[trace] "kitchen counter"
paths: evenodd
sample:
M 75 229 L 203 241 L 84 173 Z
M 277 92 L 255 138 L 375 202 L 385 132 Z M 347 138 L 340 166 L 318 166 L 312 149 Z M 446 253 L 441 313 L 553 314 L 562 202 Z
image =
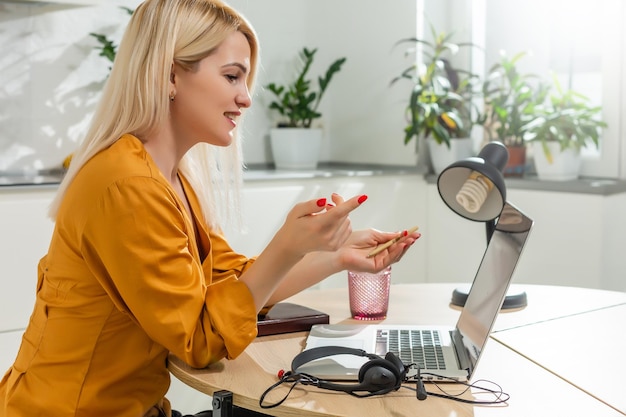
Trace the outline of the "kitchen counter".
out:
M 272 164 L 249 164 L 244 171 L 243 179 L 247 182 L 273 180 L 294 180 L 316 178 L 349 177 L 417 174 L 417 168 L 413 166 L 401 166 L 370 164 L 326 163 L 320 163 L 316 169 L 312 170 L 276 170 Z M 60 183 L 64 174 L 63 170 L 56 169 L 37 172 L 36 174 L 0 174 L 0 190 L 4 187 L 11 188 L 29 186 L 56 185 Z
M 337 177 L 355 177 L 372 176 L 395 175 L 418 175 L 418 170 L 416 166 L 403 166 L 372 164 L 363 164 L 337 163 L 332 162 L 328 163 L 320 163 L 316 169 L 312 170 L 278 170 L 274 168 L 273 164 L 249 164 L 244 172 L 244 181 L 274 180 L 285 179 L 326 178 Z
M 60 183 L 64 175 L 64 171 L 60 169 L 52 169 L 48 170 L 44 170 L 33 173 L 0 173 L 0 190 L 5 189 L 12 189 L 16 187 L 47 186 L 55 186 Z
M 423 175 L 415 166 L 346 163 L 332 162 L 320 163 L 316 169 L 310 170 L 276 170 L 272 164 L 249 164 L 244 172 L 244 181 L 249 182 L 273 180 L 298 180 L 320 178 L 362 177 L 393 175 Z M 589 194 L 608 196 L 626 192 L 626 180 L 594 178 L 582 178 L 570 181 L 545 181 L 531 175 L 523 178 L 506 177 L 505 180 L 508 188 L 513 189 Z M 14 189 L 18 187 L 56 186 L 61 181 L 64 171 L 57 169 L 43 171 L 30 175 L 23 174 L 7 175 L 0 174 L 0 192 L 4 189 Z M 437 175 L 425 175 L 426 182 L 433 184 L 437 182 Z

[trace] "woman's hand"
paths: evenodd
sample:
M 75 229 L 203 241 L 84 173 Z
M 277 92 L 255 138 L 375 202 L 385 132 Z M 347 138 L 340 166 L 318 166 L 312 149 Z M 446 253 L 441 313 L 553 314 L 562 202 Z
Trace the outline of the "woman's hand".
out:
M 332 204 L 323 198 L 300 203 L 293 207 L 287 216 L 285 222 L 274 238 L 281 242 L 286 251 L 302 256 L 312 251 L 335 251 L 342 247 L 350 236 L 352 232 L 349 215 L 352 211 L 358 207 L 368 198 L 364 195 L 357 196 L 345 201 L 338 194 L 332 194 Z
M 389 232 L 384 232 L 373 229 L 368 229 L 353 232 L 338 251 L 339 261 L 343 269 L 350 270 L 368 272 L 377 272 L 394 263 L 398 262 L 404 255 L 408 249 L 415 241 L 421 237 L 420 232 L 407 233 L 406 231 L 393 233 Z M 393 244 L 388 248 L 374 256 L 369 258 L 366 256 L 377 246 L 397 237 L 400 237 L 399 241 Z
M 335 255 L 336 251 L 343 246 L 352 233 L 349 217 L 350 213 L 368 198 L 364 195 L 354 197 L 344 202 L 340 196 L 333 195 L 331 204 L 324 198 L 303 202 L 295 205 L 287 215 L 284 223 L 264 250 L 246 272 L 238 278 L 247 285 L 254 299 L 257 312 L 268 303 L 273 304 L 311 285 L 309 281 L 316 282 L 328 275 L 323 270 L 328 268 L 328 259 L 323 259 L 325 263 L 318 268 L 303 267 L 302 270 L 294 267 L 302 262 L 306 255 L 312 252 Z

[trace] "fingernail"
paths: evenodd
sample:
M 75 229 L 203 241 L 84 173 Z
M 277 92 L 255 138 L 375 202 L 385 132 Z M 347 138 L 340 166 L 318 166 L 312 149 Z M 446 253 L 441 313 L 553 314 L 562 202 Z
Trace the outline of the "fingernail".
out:
M 326 204 L 326 200 L 327 202 L 326 198 L 320 198 L 316 203 L 318 207 L 324 207 Z
M 402 236 L 407 236 L 408 235 L 408 231 L 406 230 L 405 229 L 402 233 Z
M 361 195 L 358 199 L 358 203 L 361 204 L 368 199 L 368 196 L 366 195 Z

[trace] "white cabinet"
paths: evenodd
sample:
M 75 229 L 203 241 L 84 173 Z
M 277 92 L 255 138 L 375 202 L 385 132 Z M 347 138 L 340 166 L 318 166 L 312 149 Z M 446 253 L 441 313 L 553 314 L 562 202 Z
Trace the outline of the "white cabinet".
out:
M 281 225 L 288 211 L 298 202 L 330 196 L 334 191 L 347 198 L 366 193 L 369 199 L 351 214 L 353 229 L 372 227 L 382 230 L 399 231 L 418 225 L 423 236 L 409 251 L 402 261 L 394 266 L 393 281 L 398 283 L 423 282 L 471 282 L 482 257 L 486 243 L 485 224 L 469 221 L 455 214 L 441 201 L 435 184 L 428 184 L 420 175 L 357 176 L 246 181 L 243 192 L 243 230 L 226 229 L 225 233 L 234 249 L 250 256 L 260 253 Z M 622 279 L 626 266 L 625 244 L 626 222 L 622 219 L 626 211 L 626 194 L 602 195 L 508 189 L 508 200 L 536 221 L 515 275 L 514 282 L 539 284 L 566 285 L 626 291 L 626 280 Z M 54 224 L 47 216 L 47 210 L 55 191 L 54 187 L 0 188 L 0 332 L 23 329 L 26 325 L 33 305 L 38 260 L 46 253 Z M 346 286 L 345 273 L 339 273 L 320 283 L 321 287 Z
M 626 281 L 623 276 L 626 269 L 626 223 L 623 219 L 626 208 L 626 194 L 622 193 L 608 196 L 593 194 L 562 193 L 520 190 L 510 190 L 508 199 L 517 205 L 536 221 L 515 279 L 528 283 L 573 286 L 626 291 Z
M 626 221 L 621 220 L 626 210 L 626 194 L 622 193 L 608 196 L 594 194 L 522 190 L 509 187 L 507 191 L 507 200 L 533 219 L 535 223 L 515 273 L 513 283 L 523 283 L 574 286 L 626 291 L 626 282 L 623 278 L 623 273 L 626 269 L 626 253 L 623 249 L 626 241 Z M 422 239 L 427 239 L 428 281 L 439 282 L 471 282 L 482 258 L 486 243 L 485 224 L 470 221 L 460 217 L 445 206 L 438 194 L 436 184 L 428 184 L 428 234 Z
M 243 191 L 243 230 L 233 229 L 224 231 L 234 249 L 249 256 L 259 254 L 282 224 L 287 213 L 297 202 L 324 197 L 329 198 L 334 191 L 346 198 L 367 193 L 369 199 L 351 214 L 353 230 L 370 227 L 388 231 L 401 231 L 415 225 L 427 229 L 427 202 L 425 181 L 418 175 L 389 176 L 314 178 L 299 180 L 267 180 L 246 182 Z M 37 265 L 40 258 L 46 254 L 54 224 L 47 216 L 47 211 L 56 191 L 55 187 L 21 187 L 0 189 L 0 310 L 0 331 L 22 329 L 26 326 L 33 306 L 37 274 Z M 418 282 L 426 280 L 426 248 L 428 240 L 419 240 L 411 249 L 409 253 L 394 269 L 394 279 L 398 282 Z M 346 278 L 343 272 L 328 280 L 322 286 L 346 286 Z
M 0 331 L 12 330 L 25 328 L 31 313 L 34 302 L 37 277 L 37 265 L 40 258 L 46 254 L 54 224 L 47 216 L 47 211 L 56 188 L 24 187 L 18 189 L 0 190 L 0 311 Z
M 262 250 L 282 224 L 287 213 L 297 202 L 325 197 L 330 200 L 331 193 L 335 192 L 347 199 L 354 196 L 364 194 L 368 195 L 368 200 L 350 214 L 353 229 L 374 228 L 386 231 L 401 231 L 416 225 L 421 228 L 426 225 L 426 183 L 420 175 L 385 175 L 369 177 L 347 177 L 313 178 L 297 180 L 268 180 L 250 181 L 245 184 L 242 204 L 243 208 L 243 231 L 226 229 L 225 233 L 234 249 L 249 256 L 257 255 Z M 426 247 L 423 241 L 418 241 L 409 251 L 402 261 L 393 267 L 392 282 L 423 282 L 426 278 Z M 347 285 L 346 273 L 338 273 L 321 283 L 320 287 L 334 287 Z
M 301 179 L 297 180 L 275 179 L 249 181 L 245 183 L 243 193 L 243 229 L 225 229 L 226 234 L 233 248 L 249 256 L 258 254 L 281 225 L 287 212 L 298 202 L 330 196 L 334 191 L 347 198 L 367 193 L 369 199 L 351 214 L 353 229 L 372 227 L 389 231 L 399 231 L 418 225 L 423 236 L 393 269 L 392 281 L 396 283 L 427 282 L 471 282 L 482 257 L 486 242 L 485 225 L 464 219 L 452 212 L 441 200 L 435 184 L 429 184 L 419 175 L 384 175 L 367 177 L 356 176 Z M 535 220 L 535 225 L 523 254 L 514 278 L 515 283 L 549 284 L 625 290 L 626 253 L 623 249 L 626 232 L 626 221 L 621 221 L 626 209 L 626 193 L 607 196 L 600 195 L 508 189 L 508 200 Z M 0 373 L 12 363 L 18 348 L 22 332 L 28 321 L 34 300 L 37 262 L 46 252 L 54 224 L 47 218 L 47 210 L 55 191 L 55 187 L 24 187 L 19 189 L 0 189 Z M 210 408 L 210 397 L 197 392 L 174 379 L 168 397 L 181 412 L 191 413 Z M 319 287 L 346 286 L 346 273 L 339 273 L 322 282 Z
M 319 179 L 250 181 L 245 183 L 243 193 L 243 231 L 235 230 L 226 231 L 233 248 L 250 256 L 260 252 L 283 222 L 286 214 L 295 204 L 304 200 L 329 197 L 333 191 L 347 198 L 355 195 L 368 194 L 368 200 L 351 214 L 353 229 L 373 227 L 383 230 L 398 231 L 417 225 L 423 227 L 426 223 L 426 183 L 420 176 L 397 176 L 326 178 Z M 21 339 L 22 329 L 26 326 L 34 301 L 37 262 L 46 252 L 54 225 L 46 216 L 55 189 L 26 188 L 18 190 L 0 189 L 0 307 L 0 375 L 13 362 Z M 425 241 L 418 241 L 410 250 L 409 254 L 394 269 L 393 281 L 398 282 L 417 282 L 425 280 Z M 211 408 L 211 398 L 192 389 L 173 378 L 168 397 L 179 411 L 189 414 Z M 346 286 L 346 277 L 344 273 L 329 278 L 322 286 Z
M 37 278 L 37 265 L 39 260 L 47 251 L 54 224 L 47 216 L 47 210 L 54 194 L 54 189 L 44 189 L 39 187 L 0 189 L 0 376 L 4 373 L 13 362 L 18 350 L 23 330 L 27 325 L 34 303 Z
M 370 227 L 390 231 L 398 231 L 419 225 L 422 236 L 400 263 L 394 266 L 393 281 L 398 282 L 471 282 L 482 257 L 486 242 L 485 224 L 469 221 L 455 214 L 441 201 L 435 184 L 429 184 L 419 175 L 386 175 L 367 177 L 341 177 L 247 181 L 243 187 L 243 230 L 225 229 L 226 234 L 234 249 L 250 256 L 260 253 L 281 225 L 287 212 L 298 202 L 324 197 L 329 198 L 334 191 L 347 198 L 366 193 L 369 199 L 351 214 L 353 229 Z M 508 199 L 535 220 L 535 225 L 521 259 L 514 281 L 520 283 L 568 285 L 626 291 L 626 281 L 621 274 L 626 268 L 625 244 L 626 224 L 622 219 L 626 209 L 626 194 L 602 195 L 508 189 Z M 0 190 L 0 310 L 0 331 L 25 328 L 34 300 L 37 262 L 46 252 L 54 224 L 47 218 L 47 210 L 56 190 L 53 186 Z M 322 287 L 344 286 L 346 282 L 344 272 L 323 281 Z
M 0 375 L 4 375 L 5 371 L 8 370 L 15 360 L 21 342 L 22 330 L 18 330 L 16 331 L 0 332 Z
M 474 222 L 461 217 L 448 208 L 440 197 L 435 184 L 428 184 L 426 197 L 427 203 L 427 212 L 425 225 L 423 229 L 422 243 L 427 247 L 426 259 L 427 264 L 426 281 L 431 282 L 459 282 L 468 283 L 472 282 L 486 246 L 486 233 L 484 223 Z

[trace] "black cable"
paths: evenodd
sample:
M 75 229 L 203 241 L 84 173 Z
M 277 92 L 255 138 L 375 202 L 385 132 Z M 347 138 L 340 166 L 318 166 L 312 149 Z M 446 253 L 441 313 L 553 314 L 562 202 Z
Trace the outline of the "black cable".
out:
M 428 372 L 422 373 L 418 365 L 412 364 L 410 365 L 417 367 L 417 374 L 411 378 L 408 378 L 403 382 L 410 383 L 412 378 L 415 382 L 415 388 L 403 385 L 401 386 L 407 389 L 416 391 L 416 396 L 418 400 L 425 400 L 427 396 L 431 396 L 455 401 L 465 403 L 479 405 L 495 405 L 505 403 L 509 400 L 510 395 L 504 392 L 500 386 L 495 382 L 482 379 L 478 380 L 473 383 L 467 383 L 448 377 Z M 291 392 L 298 384 L 315 386 L 319 388 L 320 379 L 309 374 L 286 372 L 277 382 L 273 384 L 263 392 L 259 399 L 259 406 L 264 409 L 267 409 L 279 406 L 287 399 Z M 426 390 L 423 381 L 423 375 L 434 377 L 442 381 L 446 380 L 453 384 L 459 384 L 466 388 L 459 393 L 453 394 L 446 391 L 443 387 L 433 380 L 428 381 L 437 387 L 442 392 L 431 392 Z M 274 403 L 268 404 L 264 404 L 267 395 L 282 384 L 291 384 L 288 391 L 283 398 Z M 461 396 L 473 388 L 495 396 L 495 400 L 487 401 L 466 399 Z M 351 392 L 345 392 L 351 395 L 360 398 L 382 395 L 390 392 L 395 389 L 388 389 L 366 394 L 359 394 Z M 485 382 L 493 385 L 498 388 L 494 389 L 477 385 L 478 382 Z
M 308 376 L 305 374 L 294 374 L 291 372 L 286 372 L 277 382 L 273 384 L 263 392 L 259 399 L 259 406 L 262 408 L 267 409 L 279 406 L 287 399 L 291 392 L 296 386 L 299 383 L 301 383 L 301 379 Z M 284 383 L 292 383 L 288 391 L 282 399 L 275 403 L 267 404 L 263 404 L 266 396 L 268 394 L 273 390 Z
M 465 387 L 465 389 L 459 393 L 452 394 L 443 389 L 442 386 L 433 380 L 429 380 L 429 382 L 436 386 L 441 392 L 441 393 L 427 391 L 427 395 L 451 400 L 464 403 L 483 405 L 495 405 L 505 403 L 510 399 L 510 395 L 502 390 L 502 387 L 496 383 L 492 381 L 482 379 L 471 383 L 467 383 L 448 377 L 428 372 L 421 374 L 418 371 L 418 375 L 425 375 L 435 377 L 441 380 L 447 380 L 451 383 L 461 385 Z M 471 389 L 477 389 L 490 394 L 496 398 L 490 401 L 474 400 L 470 400 L 460 397 Z M 494 385 L 497 389 L 492 389 L 487 387 L 476 385 L 480 382 L 483 382 Z

